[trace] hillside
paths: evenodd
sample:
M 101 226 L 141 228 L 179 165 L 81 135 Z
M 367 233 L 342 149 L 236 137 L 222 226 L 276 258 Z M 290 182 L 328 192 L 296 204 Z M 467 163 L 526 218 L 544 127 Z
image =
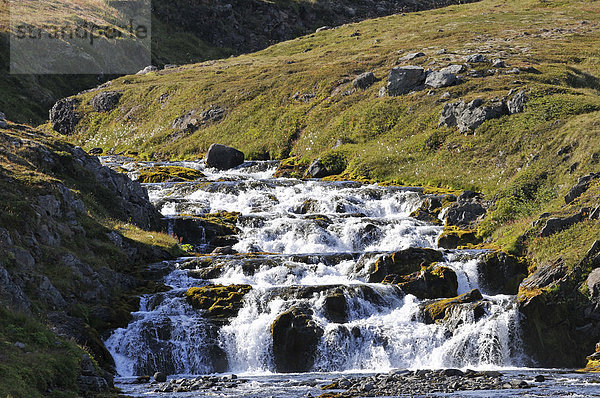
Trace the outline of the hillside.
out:
M 137 308 L 140 294 L 163 288 L 149 280 L 142 270 L 147 263 L 173 257 L 180 253 L 175 240 L 161 231 L 160 216 L 151 205 L 140 186 L 100 165 L 97 159 L 89 156 L 80 149 L 25 125 L 8 122 L 0 130 L 0 300 L 0 343 L 2 350 L 0 357 L 0 395 L 18 397 L 77 396 L 92 391 L 109 393 L 112 385 L 112 360 L 101 340 L 102 333 L 128 323 L 130 312 Z
M 538 347 L 553 347 L 554 353 L 539 349 L 540 362 L 553 366 L 578 366 L 600 336 L 593 314 L 595 302 L 586 278 L 595 265 L 595 247 L 585 255 L 600 234 L 596 211 L 598 179 L 592 174 L 575 189 L 584 195 L 565 201 L 565 196 L 579 178 L 597 171 L 599 159 L 600 77 L 600 4 L 587 1 L 489 1 L 376 19 L 323 31 L 272 46 L 258 53 L 116 79 L 108 86 L 77 96 L 73 120 L 78 122 L 68 138 L 88 149 L 100 147 L 109 152 L 134 151 L 142 158 L 199 158 L 213 141 L 238 147 L 251 159 L 284 159 L 306 165 L 319 156 L 343 174 L 339 177 L 483 192 L 487 201 L 487 215 L 475 228 L 479 239 L 532 260 L 531 273 L 553 270 L 551 279 L 535 277 L 529 285 L 522 285 L 521 302 L 535 328 Z M 407 91 L 398 90 L 389 71 L 395 66 L 418 66 L 436 71 L 455 64 L 453 84 L 412 85 Z M 102 91 L 116 91 L 122 94 L 114 108 L 100 112 L 93 111 L 88 102 Z M 374 72 L 376 84 L 353 87 L 353 79 L 365 72 Z M 558 336 L 568 336 L 569 346 L 558 344 Z M 412 67 L 420 80 L 427 73 Z

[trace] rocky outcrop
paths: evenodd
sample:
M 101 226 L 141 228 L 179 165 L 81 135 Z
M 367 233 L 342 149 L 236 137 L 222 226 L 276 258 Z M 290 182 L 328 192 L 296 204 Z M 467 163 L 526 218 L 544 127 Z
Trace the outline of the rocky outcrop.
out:
M 457 78 L 455 74 L 449 71 L 443 70 L 439 71 L 430 72 L 427 76 L 425 83 L 426 86 L 434 88 L 441 88 L 451 86 L 457 82 Z
M 484 202 L 481 194 L 471 191 L 465 191 L 460 195 L 459 195 L 455 203 L 449 207 L 445 215 L 445 224 L 448 226 L 454 226 L 465 229 L 474 229 L 477 223 L 486 213 L 488 204 Z
M 244 153 L 234 148 L 218 144 L 212 144 L 209 148 L 205 156 L 205 159 L 207 166 L 223 170 L 231 169 L 240 165 L 244 162 Z
M 540 232 L 540 237 L 546 237 L 567 229 L 572 226 L 584 219 L 587 215 L 589 209 L 583 209 L 578 213 L 564 218 L 556 217 L 548 218 L 545 223 Z
M 231 285 L 227 286 L 219 285 L 209 285 L 209 286 L 189 288 L 186 292 L 186 299 L 194 308 L 199 309 L 206 310 L 206 315 L 209 319 L 218 320 L 225 320 L 236 315 L 243 304 L 243 297 L 252 289 L 250 285 Z
M 485 122 L 492 119 L 496 119 L 509 113 L 506 104 L 503 100 L 499 100 L 491 101 L 486 103 L 483 99 L 476 99 L 467 103 L 460 101 L 446 104 L 443 109 L 440 118 L 439 125 L 444 125 L 450 127 L 457 126 L 460 132 L 464 134 L 472 134 L 481 125 Z
M 92 108 L 95 112 L 108 112 L 114 109 L 118 105 L 119 101 L 122 96 L 122 93 L 115 91 L 108 91 L 97 94 L 90 100 L 90 104 Z
M 424 270 L 407 275 L 401 276 L 391 275 L 382 282 L 396 284 L 407 294 L 411 294 L 420 299 L 431 299 L 449 297 L 453 297 L 457 295 L 457 287 L 458 289 L 457 277 L 454 271 L 447 267 L 441 266 L 433 265 Z
M 67 98 L 57 101 L 51 109 L 49 115 L 50 121 L 54 130 L 59 133 L 65 135 L 70 135 L 74 133 L 77 125 L 81 119 L 81 115 L 76 110 L 80 102 L 77 98 Z
M 271 332 L 273 340 L 273 356 L 275 368 L 277 372 L 305 372 L 310 370 L 314 364 L 317 353 L 317 347 L 324 332 L 322 328 L 312 319 L 312 310 L 302 306 L 294 307 L 278 316 L 271 326 Z
M 179 117 L 174 120 L 171 127 L 174 129 L 184 133 L 191 133 L 197 130 L 201 127 L 208 124 L 221 121 L 227 115 L 227 109 L 223 107 L 213 105 L 208 108 L 201 111 L 193 110 Z
M 572 202 L 580 196 L 587 191 L 592 182 L 600 177 L 600 173 L 590 173 L 590 174 L 580 177 L 577 182 L 569 191 L 564 197 L 566 205 Z
M 482 287 L 485 293 L 493 295 L 500 294 L 514 295 L 518 293 L 520 283 L 524 280 L 528 273 L 528 268 L 529 264 L 525 259 L 514 256 L 501 251 L 497 251 L 484 256 L 478 267 L 479 279 L 482 283 Z
M 374 72 L 366 72 L 356 77 L 352 82 L 354 88 L 361 89 L 366 89 L 372 85 L 377 81 L 377 79 L 373 73 Z
M 482 304 L 483 297 L 478 289 L 474 289 L 457 297 L 447 299 L 439 300 L 423 305 L 422 309 L 425 323 L 429 324 L 434 323 L 449 322 L 454 312 L 459 312 L 465 310 L 473 312 L 473 319 L 476 321 L 485 315 L 486 311 L 484 302 Z
M 366 269 L 363 268 L 367 265 L 363 262 L 357 262 L 355 269 L 355 273 L 360 275 L 367 274 L 367 279 L 369 283 L 379 283 L 386 279 L 395 278 L 393 277 L 411 274 L 420 271 L 422 266 L 427 267 L 432 264 L 443 260 L 443 254 L 437 250 L 425 248 L 407 248 L 407 249 L 384 255 L 379 258 Z

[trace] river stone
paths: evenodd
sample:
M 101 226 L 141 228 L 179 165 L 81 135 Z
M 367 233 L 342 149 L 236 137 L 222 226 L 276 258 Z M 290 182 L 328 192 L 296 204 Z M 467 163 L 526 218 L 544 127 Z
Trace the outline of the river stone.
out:
M 206 164 L 210 167 L 216 168 L 220 170 L 227 170 L 241 165 L 244 161 L 244 156 L 243 152 L 228 146 L 217 144 L 212 144 L 207 151 L 205 158 Z
M 417 66 L 405 66 L 392 68 L 389 74 L 389 79 L 387 85 L 387 93 L 391 96 L 397 96 L 408 93 L 413 90 L 414 90 L 423 85 L 426 78 L 425 70 L 421 67 Z
M 116 107 L 119 102 L 120 98 L 122 97 L 122 93 L 115 91 L 106 91 L 98 94 L 91 99 L 89 103 L 94 111 L 99 112 L 108 112 L 112 110 Z
M 436 71 L 428 74 L 424 84 L 433 88 L 438 88 L 447 87 L 456 84 L 456 77 L 453 73 L 445 71 Z
M 276 372 L 305 372 L 310 370 L 314 363 L 317 352 L 317 347 L 324 332 L 322 328 L 312 319 L 312 310 L 304 307 L 294 307 L 278 316 L 271 326 L 271 332 L 273 340 L 273 356 Z
M 161 372 L 157 372 L 155 373 L 154 373 L 153 377 L 156 382 L 166 382 L 167 380 L 167 376 L 165 373 Z
M 56 102 L 49 112 L 50 121 L 54 130 L 59 133 L 65 135 L 70 135 L 75 132 L 75 128 L 81 119 L 81 116 L 76 112 L 75 108 L 79 105 L 80 101 L 75 98 L 65 98 L 67 99 L 62 99 Z

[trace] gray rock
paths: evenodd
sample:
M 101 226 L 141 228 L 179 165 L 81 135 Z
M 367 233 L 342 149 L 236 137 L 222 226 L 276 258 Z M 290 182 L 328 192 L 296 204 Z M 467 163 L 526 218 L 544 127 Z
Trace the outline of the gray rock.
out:
M 492 67 L 497 68 L 504 68 L 506 66 L 504 61 L 500 59 L 495 59 L 492 63 Z
M 14 346 L 20 349 L 25 349 L 26 345 L 24 343 L 20 342 L 16 342 L 15 341 Z
M 527 95 L 526 95 L 524 90 L 519 90 L 513 97 L 507 101 L 507 107 L 510 114 L 514 114 L 518 113 L 523 112 L 526 103 L 528 99 Z
M 172 124 L 172 128 L 181 131 L 189 133 L 195 131 L 202 126 L 208 123 L 220 121 L 224 118 L 227 112 L 227 109 L 220 106 L 212 106 L 199 112 L 195 110 L 193 110 L 175 119 Z
M 244 156 L 243 152 L 228 146 L 217 144 L 212 144 L 209 148 L 205 156 L 206 163 L 209 167 L 216 168 L 220 170 L 227 170 L 241 165 L 244 161 Z
M 0 112 L 0 128 L 6 128 L 8 126 L 6 121 L 6 117 L 4 113 L 2 112 Z
M 422 67 L 416 66 L 405 66 L 403 67 L 396 67 L 391 70 L 389 74 L 389 78 L 387 86 L 387 93 L 392 96 L 396 96 L 408 93 L 411 91 L 416 89 L 424 84 L 426 77 L 425 71 Z
M 147 74 L 151 72 L 155 72 L 159 70 L 158 67 L 151 65 L 150 65 L 137 72 L 136 75 L 143 75 Z
M 400 58 L 399 61 L 402 62 L 413 60 L 417 58 L 424 57 L 426 54 L 422 52 L 416 52 L 412 53 L 409 53 Z
M 108 112 L 112 110 L 116 107 L 119 102 L 120 98 L 122 97 L 122 93 L 115 91 L 107 91 L 98 94 L 92 98 L 89 102 L 95 112 Z
M 307 178 L 322 178 L 327 176 L 334 175 L 342 173 L 344 169 L 342 164 L 335 164 L 327 165 L 319 158 L 314 161 L 309 167 L 306 171 L 304 177 Z
M 446 213 L 446 225 L 457 226 L 463 228 L 471 228 L 476 221 L 481 217 L 486 214 L 486 210 L 481 203 L 474 202 L 464 203 L 457 202 L 450 207 Z
M 467 69 L 464 65 L 456 64 L 452 64 L 440 70 L 440 71 L 449 73 L 458 74 L 465 72 Z
M 456 77 L 453 73 L 444 71 L 436 71 L 428 74 L 425 81 L 425 85 L 435 88 L 439 88 L 446 87 L 456 84 Z
M 540 232 L 540 237 L 546 237 L 559 232 L 568 228 L 577 223 L 583 219 L 583 214 L 579 213 L 565 218 L 549 218 Z
M 167 380 L 167 376 L 165 373 L 161 372 L 156 372 L 153 376 L 154 380 L 158 382 L 166 382 Z
M 322 32 L 323 31 L 330 30 L 331 28 L 331 26 L 323 26 L 318 28 L 317 28 L 315 32 L 316 33 Z
M 580 177 L 577 182 L 569 191 L 565 196 L 565 203 L 568 204 L 572 202 L 577 198 L 587 191 L 592 181 L 600 177 L 600 173 L 592 173 L 585 176 Z
M 352 83 L 355 88 L 360 89 L 365 89 L 369 87 L 377 81 L 377 80 L 373 72 L 365 72 L 354 79 Z
M 596 298 L 600 297 L 600 268 L 595 268 L 589 275 L 586 281 L 586 284 L 590 293 L 592 297 L 596 297 Z
M 486 57 L 481 54 L 474 54 L 467 56 L 465 59 L 466 62 L 471 63 L 479 63 L 486 62 L 488 61 Z
M 62 99 L 56 102 L 49 112 L 50 121 L 54 130 L 59 133 L 65 135 L 70 135 L 74 133 L 77 125 L 81 119 L 81 116 L 76 112 L 75 108 L 79 105 L 80 101 L 75 98 L 65 98 L 67 99 Z
M 548 287 L 566 278 L 568 272 L 568 268 L 564 264 L 563 260 L 560 260 L 553 263 L 542 265 L 532 274 L 525 279 L 521 284 L 521 286 L 527 289 L 532 289 Z
M 493 101 L 485 105 L 483 99 L 476 99 L 466 104 L 462 101 L 446 104 L 443 109 L 440 118 L 439 124 L 451 127 L 458 126 L 460 132 L 464 134 L 472 133 L 482 124 L 486 121 L 497 118 L 507 114 L 508 110 L 505 103 L 501 101 Z

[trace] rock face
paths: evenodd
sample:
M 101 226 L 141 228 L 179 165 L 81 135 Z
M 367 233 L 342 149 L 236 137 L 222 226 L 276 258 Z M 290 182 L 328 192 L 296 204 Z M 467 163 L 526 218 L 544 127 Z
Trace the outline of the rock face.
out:
M 81 119 L 81 116 L 77 113 L 75 109 L 79 104 L 79 100 L 74 98 L 65 98 L 67 99 L 62 99 L 55 103 L 51 109 L 49 115 L 50 121 L 54 130 L 63 135 L 70 135 L 74 133 L 76 126 Z
M 374 84 L 377 80 L 373 72 L 365 72 L 354 79 L 352 83 L 355 88 L 360 89 L 365 89 L 369 87 Z
M 312 320 L 312 310 L 302 307 L 294 307 L 278 316 L 271 326 L 271 331 L 273 338 L 273 351 L 275 367 L 277 372 L 305 372 L 310 370 L 314 363 L 317 352 L 317 346 L 323 334 L 323 329 Z
M 579 222 L 584 218 L 587 213 L 585 209 L 574 215 L 567 217 L 563 218 L 555 217 L 548 219 L 543 227 L 540 232 L 540 237 L 546 237 L 554 234 L 566 229 Z
M 416 66 L 404 66 L 402 67 L 396 67 L 391 69 L 387 85 L 387 93 L 391 96 L 397 96 L 409 93 L 409 92 L 417 89 L 425 83 L 426 75 L 425 71 L 422 67 Z
M 482 124 L 486 121 L 500 117 L 508 114 L 508 109 L 504 101 L 492 101 L 487 104 L 481 99 L 476 99 L 466 103 L 462 101 L 446 104 L 442 111 L 439 123 L 441 125 L 445 125 L 449 127 L 458 126 L 460 132 L 464 134 L 471 134 Z
M 485 256 L 479 267 L 479 272 L 480 280 L 484 282 L 485 292 L 492 295 L 501 294 L 514 295 L 518 293 L 519 285 L 527 275 L 528 271 L 528 264 L 526 260 L 514 256 L 503 252 L 493 252 Z
M 90 100 L 90 104 L 93 110 L 97 112 L 108 112 L 112 110 L 116 107 L 119 102 L 120 98 L 122 97 L 122 93 L 114 91 L 109 91 L 100 93 L 95 96 Z
M 220 170 L 227 170 L 241 165 L 244 161 L 244 153 L 234 148 L 218 144 L 212 144 L 207 151 L 205 158 L 206 164 L 210 167 L 216 168 Z

